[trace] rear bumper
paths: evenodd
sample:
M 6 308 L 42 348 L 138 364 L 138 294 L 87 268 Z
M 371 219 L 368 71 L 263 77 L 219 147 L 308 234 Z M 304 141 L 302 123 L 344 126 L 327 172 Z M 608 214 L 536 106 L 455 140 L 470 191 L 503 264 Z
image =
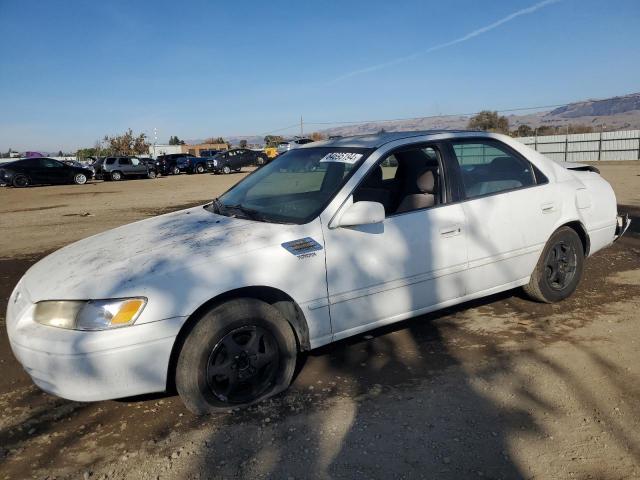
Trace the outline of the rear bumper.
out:
M 627 230 L 631 224 L 631 220 L 628 214 L 624 214 L 622 215 L 618 215 L 617 218 L 616 228 L 614 236 L 614 242 L 620 238 Z

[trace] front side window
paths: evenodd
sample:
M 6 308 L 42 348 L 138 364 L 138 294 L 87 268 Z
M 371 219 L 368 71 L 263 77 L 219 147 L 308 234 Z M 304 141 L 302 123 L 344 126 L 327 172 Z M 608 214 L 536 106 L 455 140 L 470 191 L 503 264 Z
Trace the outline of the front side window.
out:
M 386 216 L 390 216 L 428 208 L 444 203 L 443 190 L 443 183 L 440 152 L 433 146 L 418 146 L 401 149 L 389 155 L 371 169 L 353 193 L 354 201 L 372 201 L 382 204 L 385 210 Z
M 108 165 L 112 165 L 114 164 L 116 159 L 114 158 L 107 158 L 106 160 L 106 164 Z
M 322 211 L 366 157 L 370 153 L 369 149 L 320 147 L 308 149 L 292 150 L 282 155 L 247 177 L 220 197 L 213 207 L 220 214 L 231 216 L 239 216 L 264 221 L 301 224 L 309 222 Z
M 533 169 L 529 162 L 512 153 L 497 142 L 493 141 L 474 140 L 467 142 L 452 142 L 453 151 L 460 169 L 463 187 L 466 198 L 472 198 L 535 185 Z
M 42 167 L 49 168 L 59 168 L 65 166 L 61 163 L 51 159 L 40 159 L 40 163 Z

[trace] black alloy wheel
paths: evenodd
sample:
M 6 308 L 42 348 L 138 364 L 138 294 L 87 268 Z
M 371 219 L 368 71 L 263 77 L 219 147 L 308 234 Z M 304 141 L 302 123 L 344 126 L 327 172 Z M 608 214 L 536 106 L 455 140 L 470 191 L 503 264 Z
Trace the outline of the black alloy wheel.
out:
M 279 352 L 278 345 L 273 335 L 267 330 L 261 327 L 253 325 L 247 325 L 234 330 L 225 335 L 212 351 L 207 366 L 207 383 L 213 394 L 221 401 L 240 404 L 248 402 L 259 397 L 270 387 L 277 373 L 279 361 Z
M 548 252 L 545 262 L 545 277 L 548 284 L 552 289 L 559 291 L 563 290 L 567 285 L 571 283 L 576 272 L 577 256 L 574 246 L 564 241 L 559 241 Z

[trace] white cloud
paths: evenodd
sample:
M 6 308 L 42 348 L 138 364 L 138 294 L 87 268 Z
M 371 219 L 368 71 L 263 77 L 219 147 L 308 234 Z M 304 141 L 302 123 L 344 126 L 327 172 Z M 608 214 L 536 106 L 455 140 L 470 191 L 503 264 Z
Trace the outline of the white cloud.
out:
M 519 17 L 531 14 L 549 5 L 559 2 L 563 0 L 545 0 L 531 6 L 512 13 L 490 24 L 475 30 L 463 36 L 453 40 L 433 46 L 425 50 L 413 53 L 413 54 L 397 58 L 389 61 L 353 71 L 338 77 L 328 83 L 333 84 L 345 79 L 383 69 L 397 64 L 406 62 L 435 51 L 465 42 L 471 39 L 494 29 Z

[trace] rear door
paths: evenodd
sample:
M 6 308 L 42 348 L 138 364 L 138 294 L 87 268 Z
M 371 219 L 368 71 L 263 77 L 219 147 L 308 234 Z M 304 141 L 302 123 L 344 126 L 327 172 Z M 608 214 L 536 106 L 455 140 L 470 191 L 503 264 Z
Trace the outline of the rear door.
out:
M 136 175 L 143 176 L 147 174 L 147 168 L 146 164 L 139 159 L 135 157 L 134 157 L 130 159 L 131 163 L 131 172 Z
M 552 232 L 560 214 L 560 206 L 555 198 L 553 185 L 524 157 L 504 143 L 493 139 L 479 138 L 475 139 L 451 140 L 450 145 L 450 155 L 455 166 L 460 194 L 468 225 L 468 245 L 469 267 L 466 277 L 467 294 L 489 293 L 522 284 L 532 272 L 542 249 Z

